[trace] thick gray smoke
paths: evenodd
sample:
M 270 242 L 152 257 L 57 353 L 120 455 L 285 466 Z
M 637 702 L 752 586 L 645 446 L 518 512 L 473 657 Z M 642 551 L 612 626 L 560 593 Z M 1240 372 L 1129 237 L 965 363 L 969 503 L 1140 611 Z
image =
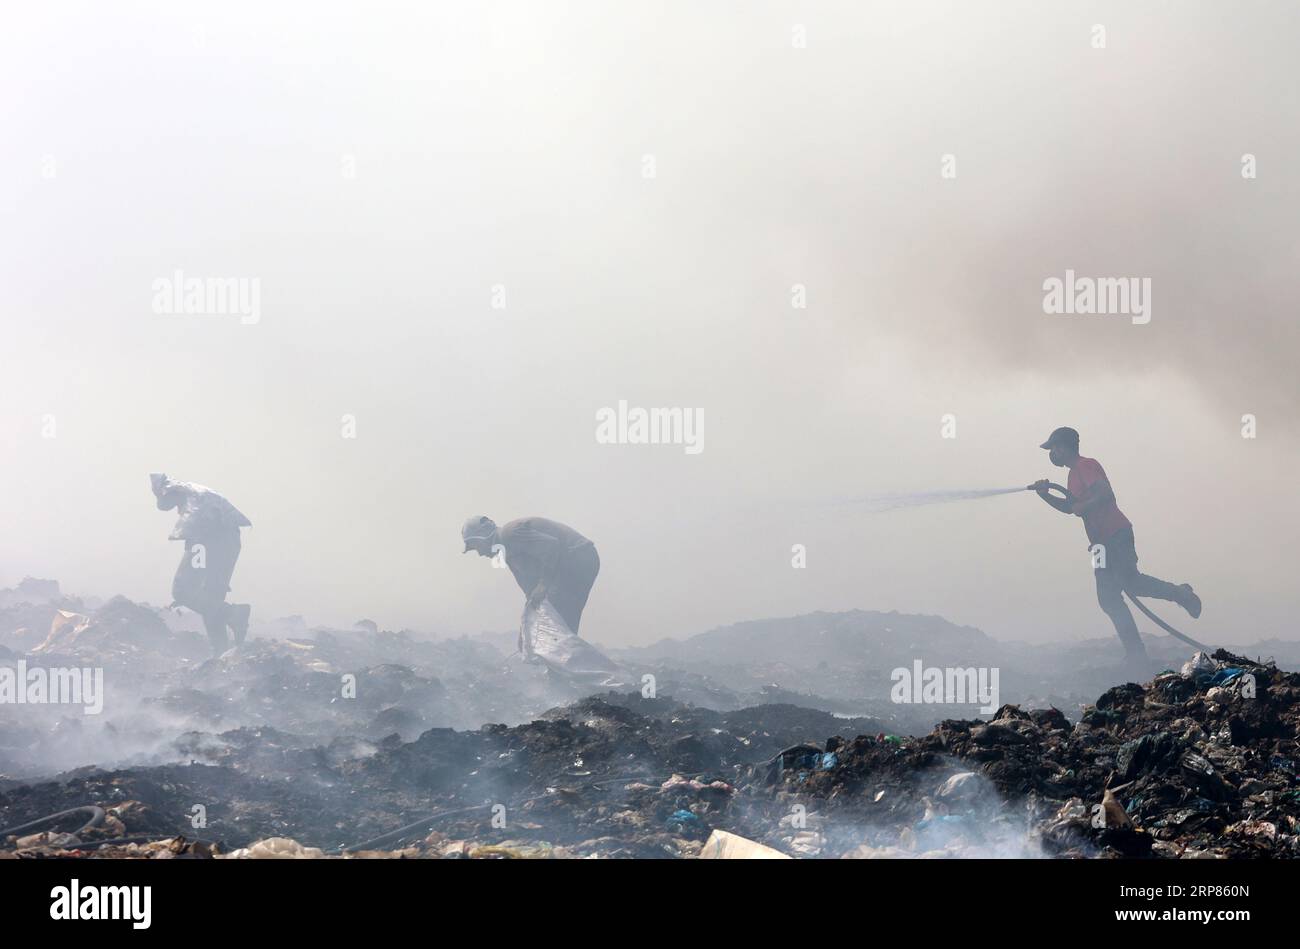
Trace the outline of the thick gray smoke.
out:
M 514 627 L 521 606 L 496 572 L 462 558 L 454 529 L 469 512 L 558 518 L 594 539 L 605 564 L 589 605 L 590 636 L 615 644 L 644 643 L 744 618 L 857 607 L 934 611 L 1027 640 L 1092 634 L 1099 618 L 1074 525 L 1031 501 L 925 507 L 912 517 L 875 519 L 868 539 L 838 521 L 773 510 L 773 497 L 824 498 L 1053 476 L 1036 446 L 1054 426 L 1071 424 L 1106 468 L 1147 563 L 1195 582 L 1225 640 L 1286 632 L 1296 612 L 1293 576 L 1278 553 L 1300 529 L 1288 479 L 1297 459 L 1295 274 L 1300 128 L 1280 91 L 1296 88 L 1296 5 L 1136 4 L 905 3 L 579 5 L 561 20 L 552 4 L 412 5 L 400 15 L 345 6 L 305 16 L 303 4 L 107 7 L 56 2 L 16 7 L 0 38 L 0 87 L 12 155 L 0 177 L 0 278 L 9 304 L 0 395 L 0 517 L 0 586 L 36 573 L 87 593 L 161 602 L 177 557 L 141 480 L 159 469 L 219 490 L 254 521 L 232 585 L 262 618 L 296 613 L 342 628 L 360 617 L 453 635 Z M 624 403 L 707 417 L 705 447 L 598 442 L 597 414 Z M 1045 312 L 1044 281 L 1077 277 L 1149 281 L 1142 317 Z M 257 313 L 189 315 L 156 305 L 154 284 L 180 271 L 193 279 L 258 281 Z M 933 551 L 969 566 L 934 584 Z M 989 558 L 991 536 L 1016 537 L 1018 557 Z M 794 544 L 813 553 L 806 571 L 789 566 Z M 1258 438 L 1241 435 L 1246 414 L 1258 418 Z

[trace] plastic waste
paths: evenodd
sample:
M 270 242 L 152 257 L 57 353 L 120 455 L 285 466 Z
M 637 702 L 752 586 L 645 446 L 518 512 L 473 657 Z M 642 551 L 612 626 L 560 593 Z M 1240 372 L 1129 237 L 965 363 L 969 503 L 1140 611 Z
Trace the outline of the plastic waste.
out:
M 57 610 L 51 624 L 50 632 L 44 642 L 31 650 L 37 654 L 62 650 L 69 651 L 79 638 L 90 626 L 90 618 L 84 614 L 63 610 Z
M 1210 686 L 1220 686 L 1230 682 L 1243 674 L 1245 670 L 1238 668 L 1224 667 L 1215 672 L 1210 681 Z
M 617 672 L 616 664 L 590 644 L 572 632 L 548 598 L 537 607 L 526 606 L 521 622 L 521 650 L 526 658 L 538 660 L 569 673 L 584 675 L 605 675 Z
M 1199 651 L 1194 654 L 1192 658 L 1181 667 L 1181 676 L 1197 679 L 1213 675 L 1219 667 L 1219 663 L 1204 652 Z
M 714 830 L 703 846 L 699 855 L 699 859 L 793 859 L 788 855 L 762 844 L 744 837 L 721 830 Z
M 527 844 L 513 845 L 509 844 L 489 845 L 476 847 L 469 851 L 468 856 L 474 859 L 494 858 L 499 859 L 546 859 L 555 857 L 554 848 L 547 842 L 542 842 L 534 845 Z
M 967 771 L 954 774 L 945 781 L 938 791 L 938 796 L 942 798 L 959 798 L 980 793 L 981 788 L 979 783 L 979 779 L 975 772 Z
M 1105 821 L 1105 827 L 1109 828 L 1132 829 L 1132 823 L 1130 818 L 1122 804 L 1110 788 L 1104 788 L 1101 805 Z
M 248 847 L 232 851 L 225 859 L 320 859 L 324 857 L 324 853 L 320 848 L 306 847 L 292 838 L 274 837 L 256 841 Z

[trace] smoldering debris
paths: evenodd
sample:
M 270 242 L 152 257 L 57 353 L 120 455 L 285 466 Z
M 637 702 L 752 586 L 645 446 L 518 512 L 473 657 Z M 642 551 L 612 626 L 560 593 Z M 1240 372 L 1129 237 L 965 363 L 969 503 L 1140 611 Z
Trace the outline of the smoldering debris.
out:
M 332 852 L 382 836 L 425 815 L 451 811 L 450 817 L 383 845 L 384 850 L 458 834 L 478 847 L 502 846 L 527 836 L 535 847 L 579 847 L 598 837 L 584 852 L 608 856 L 666 856 L 687 853 L 705 838 L 702 802 L 722 809 L 738 791 L 726 778 L 769 758 L 804 735 L 833 729 L 839 722 L 830 714 L 773 706 L 726 714 L 633 695 L 583 699 L 520 726 L 488 725 L 472 732 L 432 728 L 410 743 L 392 735 L 378 742 L 339 738 L 323 746 L 271 729 L 241 729 L 213 736 L 189 734 L 178 739 L 191 763 L 118 770 L 83 769 L 47 782 L 20 785 L 0 794 L 0 822 L 19 825 L 90 800 L 134 803 L 124 827 L 92 828 L 72 840 L 57 838 L 62 850 L 107 839 L 153 834 L 209 839 L 235 849 L 277 835 Z M 190 825 L 195 806 L 203 808 L 203 828 Z M 48 845 L 47 841 L 28 839 L 24 849 Z M 64 833 L 58 826 L 37 830 Z
M 101 711 L 57 702 L 33 702 L 9 710 L 0 723 L 0 777 L 41 776 L 91 763 L 103 766 L 166 763 L 178 760 L 174 739 L 186 732 L 218 733 L 241 728 L 269 728 L 325 742 L 343 734 L 373 740 L 393 734 L 410 741 L 430 727 L 474 728 L 489 720 L 516 723 L 591 692 L 591 680 L 508 657 L 487 643 L 465 638 L 434 641 L 370 626 L 333 630 L 289 623 L 295 634 L 274 639 L 256 638 L 214 659 L 196 618 L 116 597 L 93 609 L 73 597 L 35 604 L 24 601 L 0 610 L 0 663 L 33 676 L 91 669 L 105 684 Z
M 488 725 L 472 731 L 432 728 L 413 741 L 342 739 L 319 745 L 266 727 L 180 738 L 192 763 L 117 770 L 84 769 L 47 782 L 14 786 L 0 794 L 0 820 L 12 826 L 93 802 L 116 819 L 69 835 L 80 815 L 4 842 L 13 854 L 185 856 L 194 839 L 215 856 L 239 849 L 345 856 L 366 853 L 422 857 L 694 857 L 717 830 L 799 857 L 1137 856 L 1194 857 L 1300 856 L 1300 747 L 1300 676 L 1221 651 L 1141 685 L 1129 683 L 1107 690 L 1074 726 L 1058 711 L 1003 706 L 991 720 L 946 721 L 920 739 L 871 732 L 871 724 L 780 705 L 721 713 L 634 694 L 584 698 L 520 726 Z M 205 816 L 201 827 L 191 826 L 197 806 Z M 96 847 L 109 838 L 135 843 Z
M 118 598 L 96 606 L 59 595 L 40 603 L 13 601 L 0 609 L 0 664 L 101 668 L 106 690 L 101 714 L 57 705 L 15 705 L 0 720 L 0 857 L 125 856 L 158 859 L 223 857 L 293 859 L 354 856 L 451 857 L 685 857 L 775 853 L 795 857 L 1132 857 L 1295 856 L 1300 848 L 1300 675 L 1220 650 L 1104 691 L 1076 710 L 1005 702 L 989 717 L 966 712 L 909 733 L 886 702 L 877 715 L 852 715 L 845 705 L 763 680 L 774 672 L 800 685 L 819 673 L 846 702 L 881 662 L 927 648 L 979 662 L 1000 648 L 981 633 L 927 616 L 812 616 L 796 663 L 775 645 L 784 623 L 747 625 L 675 646 L 622 654 L 624 667 L 653 669 L 659 697 L 621 690 L 592 695 L 590 682 L 511 657 L 481 639 L 430 641 L 367 623 L 348 630 L 310 629 L 295 621 L 281 639 L 257 638 L 213 660 L 201 636 L 173 614 Z M 731 638 L 744 643 L 750 667 L 735 667 Z M 838 707 L 806 708 L 803 699 Z

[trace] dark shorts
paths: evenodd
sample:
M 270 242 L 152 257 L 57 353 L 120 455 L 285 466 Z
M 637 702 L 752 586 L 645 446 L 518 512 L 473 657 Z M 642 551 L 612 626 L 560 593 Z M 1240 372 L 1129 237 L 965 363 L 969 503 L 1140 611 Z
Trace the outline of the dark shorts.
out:
M 1107 539 L 1094 546 L 1100 546 L 1104 551 L 1106 568 L 1094 567 L 1095 572 L 1100 572 L 1104 569 L 1119 575 L 1137 572 L 1138 557 L 1135 548 L 1135 539 L 1133 529 L 1129 527 L 1117 531 Z
M 548 589 L 548 598 L 574 633 L 578 632 L 581 616 L 600 567 L 600 561 L 594 545 L 588 544 L 577 549 L 566 552 Z

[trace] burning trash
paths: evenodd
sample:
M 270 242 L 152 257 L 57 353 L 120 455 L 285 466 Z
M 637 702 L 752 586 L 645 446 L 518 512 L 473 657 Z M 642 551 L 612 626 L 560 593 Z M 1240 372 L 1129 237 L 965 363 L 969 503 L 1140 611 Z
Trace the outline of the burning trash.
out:
M 406 739 L 397 734 L 329 738 L 308 720 L 297 721 L 298 733 L 265 725 L 190 732 L 173 739 L 169 763 L 71 772 L 52 782 L 6 782 L 0 796 L 3 847 L 14 855 L 304 857 L 387 854 L 426 858 L 787 856 L 796 858 L 1197 856 L 1300 856 L 1300 747 L 1300 676 L 1220 650 L 1138 684 L 1114 686 L 1072 723 L 1059 711 L 1004 705 L 988 720 L 947 720 L 918 738 L 888 735 L 875 723 L 774 704 L 726 712 L 614 691 L 556 706 L 530 722 L 462 730 L 432 727 Z M 347 665 L 347 644 L 327 637 L 304 651 L 292 645 L 242 658 L 221 676 L 248 698 L 258 695 L 257 665 L 281 687 L 303 688 Z M 378 674 L 368 681 L 400 706 L 447 698 L 407 672 Z M 364 731 L 364 717 L 342 720 Z

